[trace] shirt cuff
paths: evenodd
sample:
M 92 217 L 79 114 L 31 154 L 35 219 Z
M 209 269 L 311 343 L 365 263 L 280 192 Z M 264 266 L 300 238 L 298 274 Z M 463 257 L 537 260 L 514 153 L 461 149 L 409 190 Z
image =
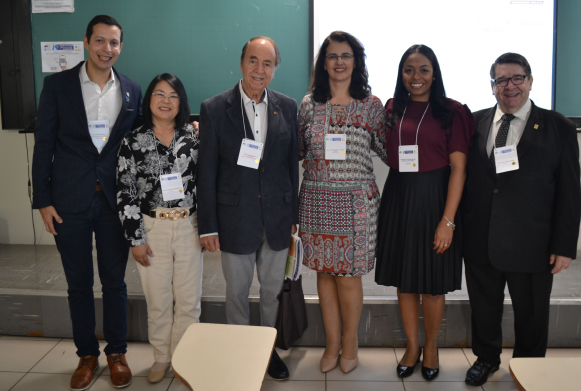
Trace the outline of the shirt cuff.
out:
M 218 232 L 213 232 L 215 233 L 211 233 L 199 235 L 200 238 L 206 237 L 207 236 L 218 235 Z

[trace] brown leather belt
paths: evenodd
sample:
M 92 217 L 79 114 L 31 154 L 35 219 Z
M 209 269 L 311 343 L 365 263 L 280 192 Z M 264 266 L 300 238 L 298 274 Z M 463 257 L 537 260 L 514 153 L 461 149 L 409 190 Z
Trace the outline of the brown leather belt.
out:
M 99 182 L 96 187 L 96 191 L 101 191 L 103 190 L 101 185 Z

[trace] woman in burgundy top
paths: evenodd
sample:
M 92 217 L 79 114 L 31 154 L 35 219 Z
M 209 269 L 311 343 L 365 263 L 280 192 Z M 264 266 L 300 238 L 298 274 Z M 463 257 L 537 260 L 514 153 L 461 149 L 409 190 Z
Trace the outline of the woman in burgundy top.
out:
M 398 376 L 402 378 L 410 376 L 420 359 L 421 351 L 418 338 L 420 298 L 421 294 L 424 320 L 425 339 L 422 375 L 427 380 L 433 380 L 439 373 L 439 363 L 436 340 L 445 308 L 445 293 L 461 288 L 462 267 L 460 229 L 454 224 L 466 176 L 466 160 L 475 126 L 472 114 L 466 106 L 446 97 L 439 64 L 433 51 L 425 45 L 414 45 L 405 52 L 400 62 L 394 98 L 386 103 L 388 164 L 391 169 L 383 191 L 379 215 L 376 278 L 378 284 L 397 287 L 401 316 L 408 341 L 406 353 L 397 367 Z

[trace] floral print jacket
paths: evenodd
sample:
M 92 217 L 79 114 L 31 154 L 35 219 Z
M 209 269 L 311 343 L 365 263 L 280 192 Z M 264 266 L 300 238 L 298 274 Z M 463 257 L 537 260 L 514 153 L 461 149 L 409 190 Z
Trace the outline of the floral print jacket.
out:
M 165 145 L 155 136 L 154 131 L 146 126 L 138 128 L 131 132 L 123 139 L 119 151 L 117 173 L 117 201 L 119 217 L 123 226 L 126 238 L 132 247 L 141 245 L 147 242 L 141 211 L 153 210 L 158 207 L 169 208 L 191 208 L 196 206 L 196 179 L 199 139 L 191 123 L 181 129 L 176 129 L 174 137 L 169 147 Z M 163 201 L 160 179 L 161 174 L 181 173 L 185 198 L 171 201 Z

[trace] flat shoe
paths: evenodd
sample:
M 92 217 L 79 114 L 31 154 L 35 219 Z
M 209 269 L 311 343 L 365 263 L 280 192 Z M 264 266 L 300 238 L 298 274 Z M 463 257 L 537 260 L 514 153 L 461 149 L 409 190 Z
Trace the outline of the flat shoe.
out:
M 126 387 L 130 385 L 132 380 L 132 374 L 130 369 L 128 366 L 125 355 L 124 353 L 113 353 L 107 356 L 107 360 L 110 371 L 110 377 L 111 383 L 114 388 L 122 388 Z
M 481 386 L 487 382 L 489 375 L 499 370 L 499 365 L 490 364 L 482 362 L 477 360 L 469 369 L 466 374 L 465 383 L 474 386 Z
M 358 363 L 358 356 L 354 359 L 346 359 L 341 356 L 340 361 L 340 366 L 341 370 L 345 373 L 349 373 L 350 372 L 357 367 Z
M 157 383 L 163 380 L 165 376 L 166 372 L 169 368 L 171 363 L 167 362 L 165 368 L 161 370 L 155 371 L 151 369 L 150 370 L 147 377 L 149 383 Z
M 268 375 L 275 380 L 280 381 L 284 381 L 289 379 L 290 375 L 288 368 L 284 362 L 279 356 L 274 348 L 269 365 L 267 371 Z

